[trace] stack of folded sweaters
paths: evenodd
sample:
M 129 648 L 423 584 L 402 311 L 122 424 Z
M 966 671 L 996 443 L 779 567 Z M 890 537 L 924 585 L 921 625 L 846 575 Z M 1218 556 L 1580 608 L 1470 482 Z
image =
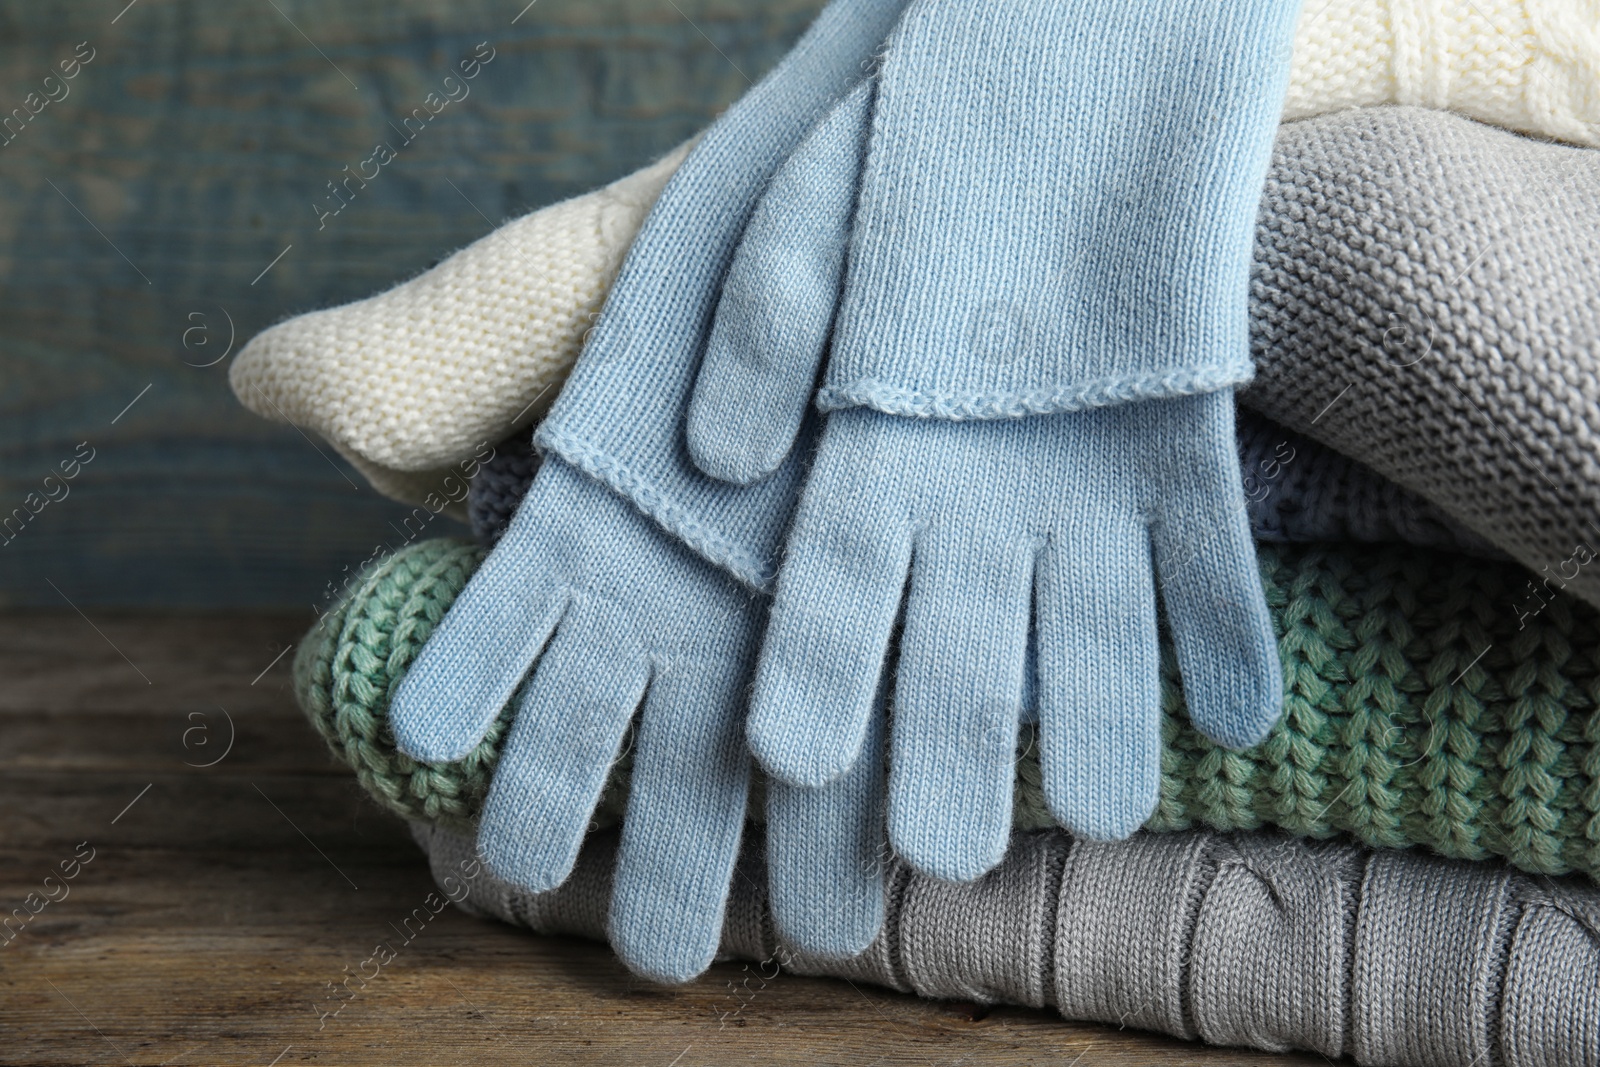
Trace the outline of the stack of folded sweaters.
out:
M 1303 1048 L 1368 1064 L 1600 1064 L 1600 568 L 1600 29 L 1591 0 L 1355 0 L 1128 5 L 1106 0 L 834 0 L 787 59 L 702 137 L 613 186 L 514 221 L 392 291 L 272 327 L 239 354 L 230 380 L 250 409 L 318 430 L 384 493 L 417 506 L 413 537 L 354 576 L 298 649 L 295 692 L 312 722 L 375 798 L 404 817 L 461 906 L 542 932 L 607 938 L 635 971 L 666 981 L 693 977 L 718 953 L 940 997 L 1055 1007 L 1066 1016 L 1263 1049 Z M 469 519 L 476 541 L 419 538 L 438 513 Z

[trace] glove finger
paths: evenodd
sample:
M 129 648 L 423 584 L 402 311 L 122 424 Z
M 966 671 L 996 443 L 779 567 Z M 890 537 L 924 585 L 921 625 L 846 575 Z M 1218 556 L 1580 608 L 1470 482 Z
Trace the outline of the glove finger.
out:
M 1124 518 L 1116 524 L 1086 527 L 1052 539 L 1041 561 L 1037 589 L 1038 672 L 1041 767 L 1046 801 L 1056 819 L 1075 834 L 1100 841 L 1127 838 L 1150 816 L 1158 799 L 1160 767 L 1160 684 L 1156 602 L 1147 529 L 1135 518 Z
M 1023 704 L 1035 548 L 1032 544 L 974 545 L 963 528 L 955 536 L 919 538 L 913 563 L 896 681 L 889 794 L 889 836 L 897 854 L 926 875 L 946 881 L 972 881 L 1001 861 L 1009 840 L 1017 735 Z
M 1245 748 L 1264 740 L 1279 718 L 1284 698 L 1279 650 L 1261 581 L 1239 466 L 1231 390 L 1167 401 L 1183 419 L 1185 448 L 1165 450 L 1170 464 L 1160 477 L 1162 487 L 1151 532 L 1162 598 L 1173 635 L 1189 716 L 1201 733 L 1230 748 Z
M 463 758 L 475 748 L 504 709 L 569 604 L 570 591 L 548 564 L 548 553 L 540 543 L 534 523 L 518 520 L 466 585 L 407 672 L 390 706 L 389 723 L 400 752 L 425 763 L 448 763 Z M 518 519 L 546 508 L 537 481 L 518 513 Z
M 698 467 L 713 478 L 748 485 L 774 472 L 789 453 L 811 397 L 839 299 L 858 178 L 869 125 L 873 83 L 864 81 L 818 124 L 774 176 L 750 220 L 725 280 L 708 346 L 697 375 L 686 423 L 687 445 Z
M 853 764 L 863 740 L 910 561 L 910 528 L 895 521 L 890 503 L 876 515 L 862 509 L 882 500 L 885 488 L 875 483 L 898 457 L 872 448 L 871 420 L 888 418 L 859 408 L 831 416 L 789 540 L 761 656 L 748 732 L 750 747 L 770 775 L 793 785 L 816 787 L 835 779 Z
M 782 942 L 802 952 L 829 958 L 848 958 L 866 951 L 880 932 L 885 917 L 884 876 L 890 859 L 884 832 L 884 778 L 882 753 L 885 740 L 886 687 L 879 688 L 860 759 L 841 778 L 815 789 L 769 782 L 766 805 L 767 854 L 773 922 Z
M 682 982 L 701 974 L 715 957 L 745 816 L 750 769 L 742 728 L 751 651 L 735 646 L 725 658 L 704 657 L 660 667 L 651 679 L 641 720 L 610 912 L 610 940 L 619 957 L 633 970 L 660 981 Z
M 598 617 L 598 612 L 579 603 L 568 612 L 533 672 L 494 772 L 479 825 L 479 849 L 491 870 L 503 879 L 538 893 L 560 886 L 570 872 L 626 729 L 643 694 L 648 676 L 648 662 Z

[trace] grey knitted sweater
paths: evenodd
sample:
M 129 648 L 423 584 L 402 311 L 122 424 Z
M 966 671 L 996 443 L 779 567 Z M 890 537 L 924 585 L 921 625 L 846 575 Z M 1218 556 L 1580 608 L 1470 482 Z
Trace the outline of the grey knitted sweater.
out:
M 725 920 L 723 952 L 729 957 L 780 964 L 792 973 L 850 978 L 928 997 L 1057 1008 L 1065 1018 L 1131 1026 L 1213 1043 L 1279 1051 L 1296 1048 L 1392 1067 L 1592 1067 L 1600 1063 L 1600 890 L 1580 884 L 1525 877 L 1497 864 L 1448 861 L 1409 851 L 1374 851 L 1336 842 L 1314 842 L 1266 833 L 1141 835 L 1117 844 L 1075 841 L 1062 830 L 1017 835 L 1003 864 L 979 881 L 958 885 L 931 880 L 894 861 L 885 872 L 890 910 L 883 932 L 864 955 L 845 961 L 793 954 L 771 936 L 760 841 L 747 842 Z M 470 838 L 414 821 L 441 889 L 469 911 L 544 933 L 605 939 L 615 834 L 592 834 L 570 880 L 556 891 L 533 895 L 496 879 L 476 862 Z
M 1600 153 L 1514 136 L 1454 115 L 1407 108 L 1379 108 L 1340 113 L 1282 126 L 1259 216 L 1252 300 L 1252 340 L 1257 376 L 1240 401 L 1360 461 L 1435 505 L 1536 572 L 1525 597 L 1507 611 L 1533 612 L 1564 591 L 1600 605 L 1600 225 Z

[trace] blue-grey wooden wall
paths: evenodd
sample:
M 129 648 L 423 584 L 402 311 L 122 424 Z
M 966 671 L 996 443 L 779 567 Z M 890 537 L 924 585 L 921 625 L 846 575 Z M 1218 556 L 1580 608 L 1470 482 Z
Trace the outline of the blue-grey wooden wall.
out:
M 22 530 L 0 533 L 0 606 L 310 607 L 328 582 L 396 533 L 389 523 L 405 513 L 290 428 L 266 423 L 238 407 L 226 384 L 226 362 L 204 367 L 227 346 L 230 317 L 239 343 L 286 315 L 364 297 L 422 269 L 502 220 L 608 181 L 645 163 L 705 124 L 776 60 L 816 13 L 822 0 L 534 0 L 245 0 L 0 0 L 0 116 L 21 109 L 0 149 L 0 517 L 47 488 L 53 497 Z M 483 41 L 495 52 L 463 102 L 451 104 L 320 233 L 314 205 L 344 165 L 353 166 Z M 44 483 L 65 462 L 77 477 Z M 439 519 L 440 534 L 463 530 Z

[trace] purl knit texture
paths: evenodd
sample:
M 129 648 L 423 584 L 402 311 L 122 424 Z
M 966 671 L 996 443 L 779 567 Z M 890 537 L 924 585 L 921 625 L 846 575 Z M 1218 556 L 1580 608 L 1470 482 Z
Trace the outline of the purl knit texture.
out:
M 1494 201 L 1477 204 L 1496 185 L 1533 192 L 1546 155 L 1570 160 L 1594 173 L 1594 155 L 1532 142 L 1451 116 L 1410 108 L 1380 108 L 1285 125 L 1281 130 L 1256 235 L 1252 335 L 1261 376 L 1240 399 L 1358 459 L 1495 544 L 1554 576 L 1548 589 L 1523 589 L 1522 605 L 1530 611 L 1560 589 L 1560 564 L 1573 557 L 1574 541 L 1600 509 L 1592 392 L 1577 369 L 1593 359 L 1600 218 L 1584 217 L 1578 187 L 1556 215 L 1565 231 L 1547 241 Z M 1582 572 L 1572 592 L 1589 592 L 1594 583 Z M 1290 465 L 1286 482 L 1311 468 Z M 1478 191 L 1452 191 L 1456 180 Z M 1499 230 L 1477 233 L 1491 219 Z
M 1516 566 L 1400 547 L 1259 546 L 1260 563 L 1290 689 L 1282 722 L 1265 742 L 1244 752 L 1229 752 L 1203 740 L 1188 724 L 1170 655 L 1165 663 L 1161 803 L 1148 828 L 1166 832 L 1200 826 L 1229 830 L 1275 826 L 1319 838 L 1342 832 L 1377 847 L 1423 846 L 1462 860 L 1500 857 L 1534 873 L 1580 872 L 1600 879 L 1600 615 L 1576 601 L 1556 603 L 1520 631 L 1509 605 L 1523 574 Z M 385 721 L 388 699 L 420 646 L 484 553 L 462 542 L 434 541 L 410 547 L 376 565 L 345 602 L 305 637 L 296 656 L 295 687 L 301 707 L 375 798 L 398 814 L 461 826 L 476 817 L 505 719 L 463 763 L 424 769 L 395 752 Z M 1043 803 L 1038 767 L 1025 726 L 1014 810 L 1015 826 L 1026 830 L 1054 825 Z M 601 803 L 597 825 L 620 816 L 626 775 L 619 766 Z
M 536 422 L 549 407 L 600 310 L 639 228 L 697 139 L 690 140 L 653 164 L 595 191 L 536 211 L 502 226 L 414 278 L 363 301 L 297 316 L 261 333 L 242 349 L 229 368 L 229 381 L 240 402 L 259 415 L 308 427 L 377 469 L 395 472 L 442 472 L 515 426 Z M 393 494 L 413 487 L 400 479 L 377 487 Z M 450 418 L 438 418 L 437 407 L 450 411 Z
M 1488 558 L 1506 558 L 1486 540 L 1461 527 L 1438 507 L 1336 451 L 1243 407 L 1236 412 L 1239 456 L 1252 534 L 1260 542 L 1388 542 L 1443 549 Z M 496 489 L 509 489 L 517 478 L 503 475 L 498 454 L 472 482 L 468 502 L 481 501 L 472 526 L 487 529 L 510 519 L 491 518 L 489 503 Z M 515 456 L 502 465 L 507 471 L 517 463 Z M 492 481 L 491 469 L 502 480 Z
M 507 438 L 495 447 L 495 456 L 470 480 L 467 504 L 468 521 L 475 539 L 486 547 L 493 547 L 504 533 L 523 498 L 527 494 L 539 465 L 539 459 L 532 446 L 530 433 L 521 432 Z
M 1546 601 L 1574 595 L 1600 603 L 1600 299 L 1600 152 L 1516 138 L 1452 115 L 1381 107 L 1283 125 L 1262 202 L 1255 254 L 1252 345 L 1258 376 L 1239 401 L 1355 459 L 1432 502 L 1536 572 L 1515 597 L 1524 611 L 1538 613 Z
M 273 421 L 292 421 L 329 439 L 385 494 L 420 506 L 450 464 L 536 420 L 565 377 L 636 231 L 687 147 L 593 194 L 542 209 L 481 240 L 401 289 L 410 308 L 395 307 L 383 297 L 296 317 L 257 336 L 236 357 L 229 379 L 244 406 Z M 1450 109 L 1494 125 L 1584 144 L 1600 144 L 1600 16 L 1594 0 L 1320 0 L 1305 4 L 1297 30 L 1285 119 L 1392 102 Z M 399 474 L 419 471 L 431 477 L 407 480 Z

